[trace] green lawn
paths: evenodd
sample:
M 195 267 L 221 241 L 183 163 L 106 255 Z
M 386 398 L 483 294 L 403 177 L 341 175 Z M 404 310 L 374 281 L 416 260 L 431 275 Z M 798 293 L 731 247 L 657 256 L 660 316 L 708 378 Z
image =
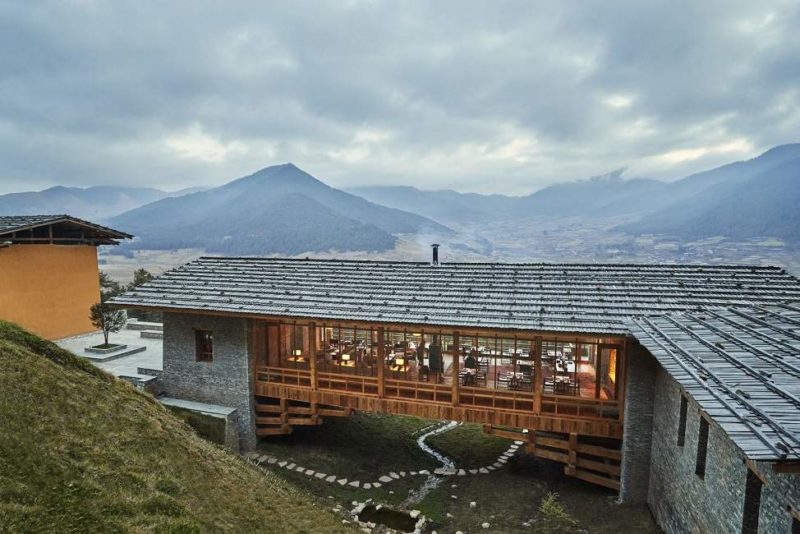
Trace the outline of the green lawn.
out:
M 457 466 L 464 469 L 484 467 L 495 462 L 500 454 L 507 450 L 512 441 L 484 433 L 481 425 L 473 424 L 463 424 L 450 431 L 427 438 L 428 443 L 454 460 Z
M 50 343 L 30 334 L 9 323 L 0 321 L 0 532 L 314 532 L 324 533 L 344 531 L 341 518 L 330 512 L 329 507 L 276 475 L 266 474 L 244 460 L 200 439 L 191 429 L 147 395 Z

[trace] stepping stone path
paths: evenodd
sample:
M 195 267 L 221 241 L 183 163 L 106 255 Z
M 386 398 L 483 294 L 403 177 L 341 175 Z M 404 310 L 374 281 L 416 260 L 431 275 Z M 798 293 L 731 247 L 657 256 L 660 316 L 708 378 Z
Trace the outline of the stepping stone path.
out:
M 363 483 L 356 480 L 350 481 L 346 478 L 339 478 L 335 475 L 330 475 L 300 466 L 294 462 L 279 459 L 269 455 L 261 455 L 256 452 L 246 453 L 245 457 L 257 465 L 273 465 L 306 475 L 328 483 L 337 483 L 342 487 L 346 486 L 354 488 L 376 489 L 407 476 L 431 476 L 431 471 L 427 469 L 407 472 L 403 471 L 397 472 L 392 471 L 385 475 L 379 477 L 378 481 Z M 523 441 L 514 441 L 507 450 L 500 454 L 493 464 L 478 468 L 465 469 L 461 468 L 450 468 L 440 467 L 433 470 L 433 474 L 440 477 L 486 474 L 501 468 L 515 455 L 524 443 Z M 488 522 L 481 525 L 485 530 L 489 528 Z M 476 503 L 471 502 L 469 507 L 474 508 Z M 451 495 L 452 499 L 457 500 L 457 496 Z M 388 493 L 394 494 L 394 490 Z M 456 426 L 451 424 L 452 429 Z M 456 487 L 455 483 L 452 487 Z

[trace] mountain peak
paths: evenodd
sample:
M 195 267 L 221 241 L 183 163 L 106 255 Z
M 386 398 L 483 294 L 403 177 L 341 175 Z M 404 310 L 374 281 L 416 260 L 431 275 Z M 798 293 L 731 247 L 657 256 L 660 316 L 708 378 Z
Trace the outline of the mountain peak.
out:
M 776 146 L 771 148 L 755 158 L 753 159 L 778 159 L 780 160 L 793 159 L 800 156 L 800 143 L 793 143 L 791 144 L 785 144 Z
M 258 183 L 264 183 L 268 182 L 274 184 L 278 183 L 289 184 L 305 184 L 324 185 L 323 183 L 291 162 L 280 164 L 272 165 L 259 170 L 250 175 L 234 181 L 228 184 L 260 182 Z

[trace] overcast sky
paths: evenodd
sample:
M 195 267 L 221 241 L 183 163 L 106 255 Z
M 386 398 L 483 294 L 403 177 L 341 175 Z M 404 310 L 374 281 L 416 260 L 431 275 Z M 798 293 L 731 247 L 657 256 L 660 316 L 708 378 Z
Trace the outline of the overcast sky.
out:
M 0 192 L 40 189 L 54 185 L 123 184 L 171 189 L 220 184 L 272 164 L 290 161 L 331 185 L 399 184 L 482 192 L 527 193 L 557 181 L 578 179 L 627 167 L 625 175 L 672 179 L 722 163 L 752 157 L 771 146 L 800 140 L 800 2 L 741 1 L 587 2 L 412 1 L 288 2 L 137 2 L 0 2 Z

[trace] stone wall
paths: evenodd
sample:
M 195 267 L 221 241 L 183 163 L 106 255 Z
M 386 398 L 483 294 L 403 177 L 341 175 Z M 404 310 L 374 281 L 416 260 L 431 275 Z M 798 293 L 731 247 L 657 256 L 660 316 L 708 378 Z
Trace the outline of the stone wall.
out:
M 256 442 L 254 418 L 254 393 L 252 387 L 251 364 L 248 349 L 248 320 L 241 318 L 220 317 L 186 314 L 164 313 L 164 353 L 163 370 L 160 380 L 164 393 L 171 397 L 226 406 L 237 409 L 240 447 L 244 451 L 252 449 Z M 213 362 L 197 362 L 195 355 L 195 329 L 210 330 L 213 334 Z
M 238 411 L 233 411 L 226 415 L 205 413 L 177 406 L 166 405 L 167 409 L 183 420 L 196 431 L 198 435 L 209 441 L 223 446 L 234 453 L 240 453 L 239 444 Z
M 677 445 L 679 412 L 681 391 L 676 381 L 659 366 L 656 378 L 648 503 L 659 526 L 667 533 L 737 533 L 742 532 L 745 484 L 748 467 L 743 454 L 714 422 L 710 423 L 705 477 L 695 475 L 700 419 L 699 406 L 690 398 L 688 402 L 685 442 L 682 447 Z M 773 473 L 771 464 L 763 463 L 757 465 L 758 472 L 768 480 L 762 491 L 759 525 L 759 533 L 788 533 L 792 521 L 786 506 L 800 507 L 800 477 L 796 475 L 780 475 Z
M 628 345 L 624 407 L 624 429 L 619 497 L 620 502 L 642 504 L 647 501 L 649 483 L 655 378 L 659 366 L 654 357 L 637 343 L 633 342 Z

